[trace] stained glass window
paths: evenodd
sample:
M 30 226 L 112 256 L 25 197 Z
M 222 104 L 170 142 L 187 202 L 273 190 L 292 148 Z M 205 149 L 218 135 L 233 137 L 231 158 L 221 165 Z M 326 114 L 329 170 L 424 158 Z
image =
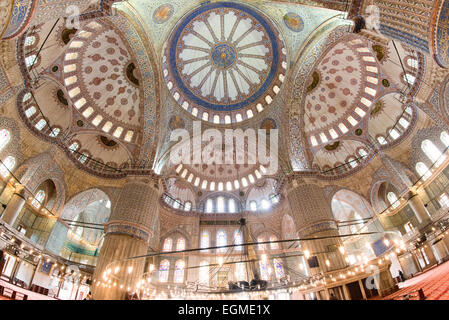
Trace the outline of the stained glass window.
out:
M 176 261 L 175 265 L 174 282 L 177 283 L 183 283 L 184 281 L 184 271 L 185 263 L 183 260 L 180 260 Z
M 162 282 L 166 282 L 168 281 L 169 273 L 169 269 L 170 263 L 169 261 L 164 259 L 165 260 L 162 260 L 160 264 L 159 275 L 159 281 Z
M 261 275 L 260 275 L 262 280 L 268 280 L 269 276 L 269 270 L 268 263 L 265 261 L 261 261 L 259 262 L 260 266 L 260 271 Z
M 283 278 L 285 275 L 282 261 L 278 259 L 274 259 L 273 261 L 275 270 L 276 278 L 279 279 Z

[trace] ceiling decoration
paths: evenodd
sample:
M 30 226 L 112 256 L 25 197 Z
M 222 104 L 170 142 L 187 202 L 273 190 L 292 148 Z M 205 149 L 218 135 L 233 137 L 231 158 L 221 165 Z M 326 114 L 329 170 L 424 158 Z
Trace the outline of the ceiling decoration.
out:
M 284 23 L 290 30 L 295 32 L 299 32 L 303 31 L 304 27 L 304 22 L 301 17 L 297 14 L 296 13 L 288 12 L 283 18 Z
M 351 128 L 356 126 L 370 113 L 370 109 L 377 94 L 379 82 L 379 71 L 374 55 L 365 42 L 360 39 L 353 39 L 348 41 L 338 43 L 329 50 L 311 76 L 310 84 L 307 89 L 308 93 L 305 102 L 305 115 L 304 119 L 305 131 L 309 136 L 312 146 L 324 144 L 348 133 Z
M 186 16 L 172 33 L 163 58 L 163 72 L 168 88 L 175 99 L 182 107 L 198 118 L 215 123 L 225 123 L 238 122 L 252 117 L 271 103 L 278 92 L 284 79 L 286 64 L 286 51 L 279 34 L 269 20 L 256 10 L 237 3 L 220 2 L 201 6 Z
M 416 112 L 412 107 L 404 103 L 405 102 L 404 97 L 399 93 L 393 91 L 382 96 L 379 100 L 375 102 L 374 106 L 370 115 L 370 120 L 368 123 L 368 131 L 370 136 L 383 146 L 401 139 L 409 134 L 414 127 L 416 120 Z
M 153 21 L 156 23 L 161 24 L 167 21 L 173 16 L 174 10 L 173 6 L 170 4 L 163 4 L 156 9 L 153 14 Z
M 321 172 L 326 175 L 336 175 L 348 172 L 359 168 L 362 163 L 366 163 L 369 159 L 370 150 L 364 142 L 353 140 L 346 140 L 337 142 L 333 145 L 328 145 L 317 152 L 314 157 L 314 166 L 318 167 Z
M 306 96 L 304 124 L 306 133 L 310 136 L 310 143 L 314 146 L 333 140 L 349 132 L 350 128 L 357 126 L 369 113 L 374 100 L 377 94 L 379 82 L 379 70 L 372 52 L 367 46 L 365 42 L 359 39 L 354 39 L 345 43 L 338 43 L 327 53 L 313 74 L 312 84 L 316 83 L 316 71 L 319 75 L 319 84 Z
M 96 21 L 87 24 L 82 31 L 78 32 L 67 49 L 64 60 L 64 81 L 69 96 L 72 100 L 74 106 L 88 121 L 101 130 L 127 142 L 134 142 L 142 120 L 142 94 L 138 84 L 139 73 L 132 61 L 131 51 L 127 44 L 116 30 L 103 21 Z

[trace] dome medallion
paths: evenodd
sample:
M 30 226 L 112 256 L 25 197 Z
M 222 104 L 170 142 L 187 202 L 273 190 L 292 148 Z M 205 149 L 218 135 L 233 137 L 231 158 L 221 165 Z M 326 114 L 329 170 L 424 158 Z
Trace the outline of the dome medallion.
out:
M 283 81 L 286 69 L 286 51 L 279 33 L 268 19 L 263 14 L 248 6 L 229 2 L 218 2 L 201 6 L 190 13 L 178 24 L 170 36 L 163 60 L 163 73 L 169 90 L 180 105 L 195 116 L 204 120 L 216 123 L 225 123 L 238 122 L 252 117 L 273 101 L 274 97 L 279 91 Z

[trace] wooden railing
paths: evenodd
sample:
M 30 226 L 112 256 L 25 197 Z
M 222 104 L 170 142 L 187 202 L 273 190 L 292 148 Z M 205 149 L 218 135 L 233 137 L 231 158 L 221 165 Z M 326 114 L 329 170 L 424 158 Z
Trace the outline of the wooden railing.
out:
M 14 290 L 10 288 L 4 287 L 0 285 L 0 296 L 2 296 L 12 300 L 28 300 L 28 296 L 20 292 L 14 291 Z

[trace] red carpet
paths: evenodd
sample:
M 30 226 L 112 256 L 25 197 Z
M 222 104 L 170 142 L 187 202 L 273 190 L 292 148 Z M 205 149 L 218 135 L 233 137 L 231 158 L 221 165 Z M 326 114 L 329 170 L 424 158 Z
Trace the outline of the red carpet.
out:
M 401 289 L 393 294 L 383 299 L 400 299 L 399 297 L 407 294 L 411 292 L 416 290 L 423 289 L 426 300 L 449 300 L 449 261 L 424 273 L 402 283 L 399 286 Z

